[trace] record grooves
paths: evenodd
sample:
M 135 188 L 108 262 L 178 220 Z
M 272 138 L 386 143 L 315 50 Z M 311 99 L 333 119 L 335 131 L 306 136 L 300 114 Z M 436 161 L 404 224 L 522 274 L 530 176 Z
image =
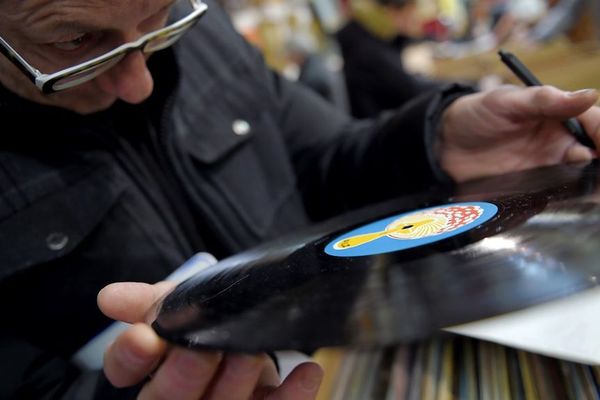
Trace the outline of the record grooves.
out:
M 318 226 L 226 259 L 182 283 L 161 302 L 153 328 L 167 340 L 192 347 L 238 351 L 307 350 L 336 345 L 381 346 L 422 339 L 442 328 L 516 310 L 596 286 L 595 277 L 600 268 L 597 250 L 600 246 L 600 194 L 598 190 L 598 164 L 560 165 L 475 181 L 446 190 L 401 198 L 346 214 Z

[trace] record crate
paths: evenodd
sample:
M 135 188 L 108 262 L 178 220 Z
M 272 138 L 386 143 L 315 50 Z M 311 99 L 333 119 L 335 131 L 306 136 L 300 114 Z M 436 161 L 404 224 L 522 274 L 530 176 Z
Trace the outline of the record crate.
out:
M 315 361 L 323 367 L 325 375 L 317 400 L 522 400 L 589 400 L 600 399 L 600 367 L 561 360 L 459 335 L 448 334 L 425 341 L 408 345 L 375 349 L 327 348 L 317 351 L 314 356 Z

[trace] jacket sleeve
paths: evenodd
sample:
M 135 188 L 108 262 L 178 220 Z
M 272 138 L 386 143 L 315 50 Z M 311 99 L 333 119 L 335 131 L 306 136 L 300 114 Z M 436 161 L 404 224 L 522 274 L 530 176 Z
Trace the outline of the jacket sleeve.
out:
M 425 93 L 395 111 L 388 112 L 373 120 L 353 120 L 337 111 L 321 100 L 288 82 L 280 82 L 280 92 L 283 97 L 282 124 L 306 205 L 312 217 L 319 219 L 328 217 L 339 212 L 402 195 L 426 190 L 433 185 L 452 184 L 451 180 L 440 168 L 434 153 L 434 144 L 443 110 L 458 97 L 473 92 L 473 88 L 456 84 L 446 86 L 438 91 Z

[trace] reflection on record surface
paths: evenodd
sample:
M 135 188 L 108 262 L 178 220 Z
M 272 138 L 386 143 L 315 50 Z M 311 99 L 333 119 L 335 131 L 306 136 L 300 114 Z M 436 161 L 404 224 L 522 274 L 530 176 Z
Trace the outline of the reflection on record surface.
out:
M 447 191 L 400 198 L 350 213 L 290 237 L 272 242 L 224 260 L 183 282 L 163 300 L 153 326 L 160 335 L 170 341 L 192 347 L 242 351 L 311 350 L 325 346 L 348 345 L 364 346 L 393 344 L 425 338 L 441 328 L 472 321 L 519 309 L 583 290 L 595 285 L 595 276 L 600 269 L 598 250 L 600 246 L 600 193 L 598 189 L 598 164 L 566 165 L 543 168 L 470 182 Z

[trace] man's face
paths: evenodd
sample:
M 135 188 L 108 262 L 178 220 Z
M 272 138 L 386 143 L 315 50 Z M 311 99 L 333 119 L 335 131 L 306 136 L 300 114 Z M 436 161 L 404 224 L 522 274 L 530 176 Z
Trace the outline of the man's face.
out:
M 416 2 L 410 2 L 402 7 L 388 7 L 388 13 L 398 33 L 413 38 L 421 38 L 424 32 L 422 28 L 423 23 L 423 19 L 420 13 Z
M 146 33 L 164 27 L 172 0 L 0 0 L 0 35 L 22 56 L 34 67 L 44 73 L 52 73 L 102 54 L 126 42 L 133 41 Z M 0 81 L 5 87 L 23 97 L 36 102 L 57 106 L 85 114 L 106 109 L 118 99 L 134 104 L 145 100 L 152 92 L 153 80 L 146 66 L 146 56 L 139 51 L 130 54 L 117 65 L 90 81 L 70 89 L 44 96 L 6 57 L 0 56 Z

